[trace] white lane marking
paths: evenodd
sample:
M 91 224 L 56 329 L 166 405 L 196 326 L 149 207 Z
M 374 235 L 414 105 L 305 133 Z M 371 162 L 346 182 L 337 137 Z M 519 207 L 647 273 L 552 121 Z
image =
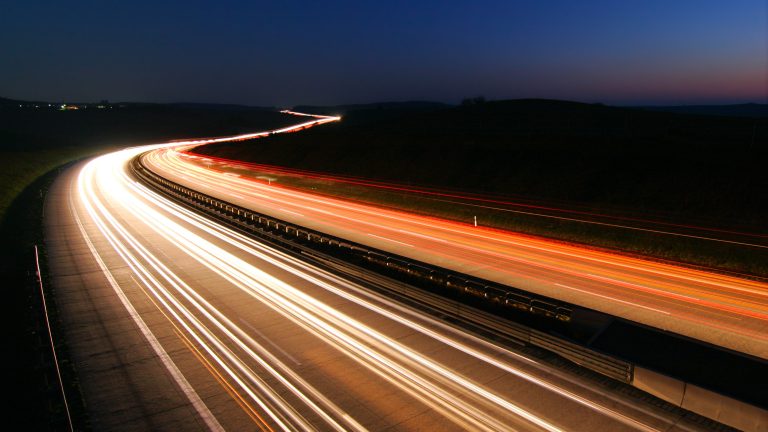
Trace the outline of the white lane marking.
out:
M 670 291 L 662 290 L 646 286 L 611 278 L 593 274 L 587 274 L 587 276 L 606 281 L 616 284 L 621 285 L 625 285 L 635 287 L 640 289 L 644 291 L 648 291 L 664 293 L 666 292 L 671 293 L 677 296 L 701 302 L 705 300 L 698 297 L 693 296 Z
M 369 236 L 396 243 L 409 247 L 414 247 L 413 245 L 384 237 L 369 233 L 367 235 Z
M 230 193 L 231 196 L 241 199 L 247 199 L 244 196 L 233 193 Z
M 296 215 L 301 217 L 305 217 L 303 214 L 293 211 L 283 208 L 278 208 L 278 210 Z
M 399 229 L 396 231 L 409 235 L 411 235 L 434 241 L 445 243 L 450 243 L 446 240 L 426 235 L 420 234 L 405 230 Z
M 622 300 L 612 297 L 577 288 L 558 283 L 553 284 L 555 285 L 564 288 L 577 291 L 591 295 L 597 296 L 603 298 L 632 306 L 646 309 L 660 313 L 666 315 L 671 315 L 671 313 L 663 310 L 653 308 Z
M 302 363 L 275 343 L 269 338 L 265 335 L 244 319 L 240 318 L 239 320 L 262 339 L 269 343 L 273 347 L 279 351 L 297 365 L 299 366 L 303 364 Z
M 79 217 L 76 213 L 72 205 L 71 209 L 82 235 L 86 242 L 91 253 L 111 286 L 127 311 L 166 368 L 210 430 L 223 432 L 225 430 L 200 397 L 164 349 L 133 306 L 96 250 Z

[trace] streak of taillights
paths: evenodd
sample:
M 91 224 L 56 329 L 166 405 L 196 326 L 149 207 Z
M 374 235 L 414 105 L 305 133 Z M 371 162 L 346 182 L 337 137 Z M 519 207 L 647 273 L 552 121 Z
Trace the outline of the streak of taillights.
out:
M 327 209 L 336 209 L 335 214 L 319 208 L 311 208 L 316 212 L 370 226 L 378 230 L 384 230 L 421 238 L 433 237 L 434 241 L 449 241 L 458 249 L 464 249 L 473 254 L 480 253 L 551 270 L 557 267 L 557 271 L 588 279 L 598 279 L 583 268 L 574 270 L 579 263 L 571 261 L 566 268 L 558 263 L 550 264 L 528 260 L 499 249 L 507 245 L 558 255 L 568 259 L 576 259 L 584 262 L 611 266 L 617 270 L 606 270 L 599 281 L 682 301 L 694 302 L 708 307 L 761 320 L 768 319 L 763 303 L 768 296 L 768 287 L 763 283 L 614 255 L 550 242 L 515 236 L 508 233 L 470 227 L 455 222 L 386 210 L 283 188 L 274 185 L 269 186 L 244 178 L 229 178 L 222 180 L 220 172 L 200 167 L 164 152 L 155 152 L 147 156 L 157 163 L 175 172 L 194 173 L 195 181 L 202 182 L 208 187 L 226 188 L 248 196 L 270 201 L 282 206 L 295 206 L 306 208 L 308 204 L 315 203 Z M 720 292 L 708 295 L 719 298 L 715 300 L 695 299 L 679 292 L 680 287 L 670 283 L 675 280 L 718 288 Z M 721 300 L 728 302 L 735 301 L 726 295 L 729 291 L 751 295 L 760 298 L 761 302 L 746 307 L 739 305 L 719 304 Z M 626 275 L 619 272 L 626 269 L 666 278 L 651 285 L 645 279 L 640 283 L 628 283 Z M 408 230 L 373 221 L 390 221 L 410 225 Z M 416 231 L 421 228 L 436 232 L 432 236 Z M 476 244 L 467 243 L 466 238 L 478 240 Z M 371 220 L 362 219 L 359 215 L 370 216 Z M 343 212 L 354 212 L 346 216 Z

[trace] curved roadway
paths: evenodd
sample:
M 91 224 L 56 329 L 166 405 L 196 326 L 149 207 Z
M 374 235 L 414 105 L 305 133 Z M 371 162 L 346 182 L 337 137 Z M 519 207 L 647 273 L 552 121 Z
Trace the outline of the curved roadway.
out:
M 47 198 L 45 221 L 47 249 L 62 323 L 93 427 L 97 430 L 506 430 L 698 430 L 688 420 L 649 403 L 635 400 L 581 377 L 572 376 L 391 301 L 362 286 L 245 237 L 189 211 L 137 184 L 126 173 L 128 160 L 151 146 L 109 154 L 75 166 L 59 178 Z M 225 193 L 216 182 L 229 178 L 219 173 L 176 170 L 193 165 L 161 149 L 150 158 L 155 167 L 182 178 L 191 175 L 189 182 Z M 269 206 L 281 216 L 308 211 L 304 204 L 274 204 L 281 197 L 259 183 L 237 181 L 232 192 Z M 393 235 L 413 222 L 402 221 L 380 241 L 407 242 L 430 238 L 423 232 Z M 499 256 L 477 251 L 494 259 L 486 265 L 494 266 Z

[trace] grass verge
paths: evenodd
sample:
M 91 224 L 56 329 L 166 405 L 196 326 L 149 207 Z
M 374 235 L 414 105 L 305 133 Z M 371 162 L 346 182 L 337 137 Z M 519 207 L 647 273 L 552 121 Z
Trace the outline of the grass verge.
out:
M 3 168 L 0 178 L 4 186 L 0 195 L 0 236 L 4 239 L 0 251 L 0 269 L 9 297 L 3 304 L 3 315 L 14 355 L 6 356 L 7 381 L 14 390 L 10 412 L 16 423 L 28 430 L 64 430 L 68 428 L 66 415 L 50 347 L 34 265 L 34 245 L 43 245 L 43 208 L 46 192 L 66 163 L 107 150 L 99 147 L 69 147 L 34 151 L 1 152 Z M 48 278 L 46 255 L 43 247 L 40 256 L 43 282 L 54 339 L 71 412 L 78 430 L 87 429 L 88 423 L 79 390 L 76 375 L 67 353 L 67 346 L 59 331 L 55 294 Z
M 0 190 L 0 221 L 5 221 L 7 211 L 12 202 L 29 186 L 46 173 L 71 161 L 109 150 L 103 146 L 96 146 L 92 147 L 74 147 L 52 148 L 29 151 L 0 151 L 0 159 L 2 166 L 0 173 L 0 185 L 4 185 Z

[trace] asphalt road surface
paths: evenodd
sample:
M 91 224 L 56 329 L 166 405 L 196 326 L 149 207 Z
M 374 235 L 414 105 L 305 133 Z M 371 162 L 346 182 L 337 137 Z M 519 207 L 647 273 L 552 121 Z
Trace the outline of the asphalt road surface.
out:
M 48 195 L 45 212 L 47 252 L 61 320 L 94 430 L 500 430 L 698 430 L 688 420 L 651 404 L 629 398 L 581 377 L 570 375 L 392 301 L 360 285 L 243 236 L 169 201 L 133 181 L 126 173 L 128 161 L 146 147 L 112 153 L 75 166 L 60 177 Z M 432 234 L 425 232 L 393 235 L 412 223 L 404 220 L 387 231 L 382 241 L 409 243 Z M 260 198 L 280 215 L 307 210 L 302 203 L 274 205 L 275 195 Z M 174 167 L 186 164 L 169 153 L 158 153 L 153 162 L 186 177 Z M 232 191 L 255 196 L 266 186 L 250 182 Z M 194 170 L 193 182 L 198 186 L 221 176 L 208 178 Z M 483 267 L 495 266 L 498 256 L 480 250 L 477 254 L 492 260 Z M 353 229 L 370 221 L 348 221 Z

